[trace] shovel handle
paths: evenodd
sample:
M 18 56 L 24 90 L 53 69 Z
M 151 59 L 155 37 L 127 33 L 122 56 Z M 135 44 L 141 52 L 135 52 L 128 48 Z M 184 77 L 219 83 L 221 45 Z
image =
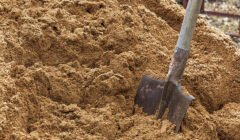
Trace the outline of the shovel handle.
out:
M 193 34 L 196 24 L 197 20 L 203 0 L 189 0 L 184 18 L 181 29 L 179 37 L 177 43 L 169 68 L 168 75 L 167 77 L 168 81 L 171 81 L 176 84 L 179 84 L 183 73 L 185 68 L 189 53 L 190 45 L 191 39 L 192 41 Z
M 181 48 L 187 50 L 189 50 L 190 46 L 190 43 L 192 39 L 193 34 L 196 24 L 199 13 L 200 13 L 200 9 L 202 5 L 202 1 L 204 0 L 189 0 L 184 18 L 181 29 L 178 41 L 176 46 L 177 48 Z

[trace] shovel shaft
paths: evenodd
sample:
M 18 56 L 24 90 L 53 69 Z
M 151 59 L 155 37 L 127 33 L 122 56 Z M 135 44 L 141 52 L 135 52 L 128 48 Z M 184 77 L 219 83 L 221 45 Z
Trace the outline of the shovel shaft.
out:
M 184 18 L 181 29 L 178 41 L 176 47 L 179 48 L 186 50 L 189 50 L 190 46 L 190 44 L 193 34 L 196 24 L 198 16 L 200 12 L 200 9 L 202 4 L 202 0 L 189 0 Z
M 168 73 L 168 80 L 178 84 L 181 78 L 185 68 L 186 63 L 188 58 L 190 46 L 190 44 L 193 34 L 196 25 L 198 14 L 200 13 L 200 9 L 202 4 L 202 0 L 189 0 L 184 19 L 182 25 L 178 41 L 171 61 Z

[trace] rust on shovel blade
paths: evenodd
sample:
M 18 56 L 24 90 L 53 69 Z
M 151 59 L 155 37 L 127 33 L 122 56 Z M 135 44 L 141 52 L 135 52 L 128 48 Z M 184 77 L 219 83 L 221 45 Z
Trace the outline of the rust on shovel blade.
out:
M 191 102 L 194 98 L 194 97 L 186 95 L 184 95 L 180 87 L 171 82 L 166 82 L 162 80 L 157 80 L 147 76 L 143 76 L 143 77 L 138 88 L 136 97 L 135 98 L 135 104 L 136 104 L 144 109 L 142 110 L 149 115 L 158 114 L 157 118 L 160 119 L 163 115 L 167 107 L 169 109 L 167 117 L 169 121 L 176 125 L 176 131 L 177 133 L 180 129 L 181 124 L 184 117 Z M 159 108 L 160 103 L 163 97 L 163 96 L 164 85 L 172 89 L 170 89 L 166 91 L 171 93 L 164 93 L 164 94 L 168 95 L 167 100 L 164 100 L 164 105 L 163 105 Z

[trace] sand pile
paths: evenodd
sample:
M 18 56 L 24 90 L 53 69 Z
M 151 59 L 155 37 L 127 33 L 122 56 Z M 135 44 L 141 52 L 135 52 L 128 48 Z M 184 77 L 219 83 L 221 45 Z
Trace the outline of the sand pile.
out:
M 142 75 L 146 74 L 156 78 L 164 79 L 166 75 L 170 58 L 176 43 L 184 12 L 176 3 L 170 0 L 150 0 L 146 1 L 136 0 L 130 1 L 124 0 L 6 0 L 1 0 L 0 5 L 0 76 L 0 139 L 98 139 L 155 139 L 159 138 L 170 139 L 239 139 L 240 137 L 237 132 L 240 126 L 240 110 L 239 106 L 240 98 L 240 56 L 239 52 L 229 38 L 222 33 L 207 25 L 203 19 L 199 19 L 196 33 L 192 42 L 192 51 L 183 80 L 183 85 L 188 93 L 196 97 L 184 120 L 181 133 L 177 134 L 173 132 L 175 126 L 166 120 L 158 121 L 152 116 L 147 116 L 139 110 L 136 114 L 132 114 L 133 102 L 137 86 Z

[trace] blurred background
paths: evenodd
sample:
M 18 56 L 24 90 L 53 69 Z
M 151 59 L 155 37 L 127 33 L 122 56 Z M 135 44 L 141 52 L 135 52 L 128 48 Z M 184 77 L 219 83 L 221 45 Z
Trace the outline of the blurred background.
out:
M 228 35 L 232 36 L 231 37 L 238 45 L 240 48 L 240 0 L 205 0 L 202 6 L 201 12 L 206 18 L 209 22 L 210 24 L 218 28 L 224 32 Z M 178 2 L 179 3 L 183 5 L 186 9 L 186 7 L 188 0 L 177 0 Z

